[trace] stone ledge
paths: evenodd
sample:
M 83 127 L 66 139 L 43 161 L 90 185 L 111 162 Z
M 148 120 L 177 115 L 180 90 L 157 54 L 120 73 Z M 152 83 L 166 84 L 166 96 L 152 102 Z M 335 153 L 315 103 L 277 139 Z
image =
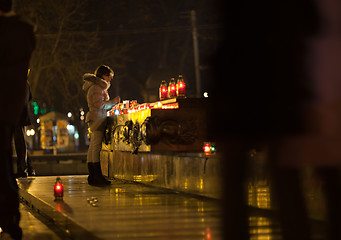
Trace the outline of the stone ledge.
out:
M 142 183 L 156 187 L 160 187 L 201 196 L 220 199 L 221 197 L 221 159 L 219 155 L 187 154 L 171 153 L 167 154 L 147 153 L 139 153 L 135 156 L 129 152 L 115 151 L 101 151 L 101 162 L 103 175 L 110 178 L 114 177 L 120 179 Z

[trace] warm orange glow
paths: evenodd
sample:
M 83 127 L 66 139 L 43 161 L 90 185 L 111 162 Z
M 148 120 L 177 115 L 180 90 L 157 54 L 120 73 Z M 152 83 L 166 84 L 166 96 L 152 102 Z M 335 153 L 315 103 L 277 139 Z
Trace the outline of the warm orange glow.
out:
M 203 148 L 203 149 L 205 153 L 210 153 L 211 149 L 209 144 L 205 144 Z
M 179 104 L 178 103 L 174 103 L 172 104 L 162 105 L 161 108 L 164 109 L 178 109 L 179 108 Z
M 174 77 L 173 79 L 172 77 L 169 83 L 168 90 L 168 96 L 169 98 L 173 98 L 176 97 L 176 85 Z
M 161 83 L 159 91 L 159 96 L 160 100 L 162 100 L 166 99 L 168 94 L 168 90 L 167 85 L 165 80 L 164 79 Z
M 160 102 L 158 102 L 158 103 L 154 105 L 154 107 L 155 109 L 160 108 L 162 107 L 162 103 Z
M 58 179 L 55 184 L 54 187 L 54 195 L 56 199 L 57 200 L 61 200 L 63 197 L 63 186 L 60 179 Z
M 184 81 L 183 82 L 183 78 L 182 75 L 179 75 L 179 78 L 176 85 L 176 93 L 178 97 L 185 97 L 186 91 L 186 85 Z

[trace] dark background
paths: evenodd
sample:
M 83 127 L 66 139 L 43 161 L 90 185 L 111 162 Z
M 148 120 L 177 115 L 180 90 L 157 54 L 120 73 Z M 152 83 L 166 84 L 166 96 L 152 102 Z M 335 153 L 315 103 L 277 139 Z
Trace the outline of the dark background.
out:
M 196 15 L 196 23 L 198 36 L 202 92 L 210 92 L 210 82 L 214 76 L 212 60 L 222 42 L 223 32 L 221 4 L 218 0 L 186 0 L 182 1 L 166 0 L 135 0 L 121 1 L 103 0 L 97 1 L 63 0 L 59 1 L 51 0 L 16 0 L 15 5 L 15 11 L 31 22 L 35 26 L 37 39 L 37 47 L 32 58 L 30 66 L 31 70 L 29 78 L 34 100 L 39 106 L 47 111 L 55 110 L 63 113 L 76 112 L 81 108 L 86 108 L 86 101 L 85 96 L 81 89 L 82 83 L 82 75 L 86 72 L 93 72 L 99 64 L 106 64 L 112 67 L 116 73 L 109 92 L 111 97 L 118 95 L 123 99 L 135 99 L 141 103 L 153 100 L 158 95 L 158 87 L 162 80 L 169 81 L 170 76 L 177 78 L 179 74 L 183 74 L 187 87 L 187 96 L 195 96 L 196 92 L 192 31 L 190 11 L 195 9 Z

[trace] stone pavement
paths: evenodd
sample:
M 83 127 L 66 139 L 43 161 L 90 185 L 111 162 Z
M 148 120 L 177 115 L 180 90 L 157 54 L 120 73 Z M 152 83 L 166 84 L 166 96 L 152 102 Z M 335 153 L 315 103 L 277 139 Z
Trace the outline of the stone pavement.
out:
M 18 179 L 19 191 L 23 202 L 28 206 L 34 209 L 57 229 L 62 239 L 164 239 L 221 239 L 221 209 L 218 200 L 196 197 L 167 190 L 119 180 L 114 180 L 112 185 L 105 188 L 88 186 L 86 175 L 61 176 L 64 186 L 64 199 L 61 203 L 54 201 L 53 187 L 57 176 L 39 177 L 31 177 L 27 179 Z
M 45 239 L 54 240 L 61 240 L 61 238 L 54 232 L 43 223 L 39 220 L 35 214 L 32 214 L 31 210 L 26 206 L 22 204 L 20 204 L 20 211 L 21 215 L 20 226 L 22 228 L 23 232 L 23 240 L 47 240 Z
M 20 204 L 19 208 L 21 216 L 20 225 L 21 228 L 23 232 L 23 236 L 22 240 L 47 240 L 45 239 L 54 240 L 61 240 L 61 238 L 46 225 L 40 221 L 37 217 L 37 214 L 34 214 L 31 209 L 27 206 L 23 204 Z M 10 240 L 12 239 L 9 234 L 1 232 L 1 229 L 0 231 L 0 239 L 3 240 Z

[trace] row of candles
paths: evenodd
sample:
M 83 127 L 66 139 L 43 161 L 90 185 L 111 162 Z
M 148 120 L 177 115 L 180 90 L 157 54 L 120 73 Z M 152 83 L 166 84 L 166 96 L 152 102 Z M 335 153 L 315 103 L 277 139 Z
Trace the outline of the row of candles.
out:
M 136 100 L 132 100 L 134 101 L 128 105 L 120 104 L 115 105 L 112 110 L 108 115 L 119 115 L 123 114 L 132 113 L 151 108 L 149 104 L 148 103 L 138 104 Z M 128 99 L 127 101 L 129 101 Z
M 148 109 L 177 109 L 179 108 L 179 104 L 177 102 L 168 104 L 165 105 L 160 102 L 156 102 L 158 103 L 151 105 L 147 103 L 139 104 L 135 103 L 137 104 L 130 105 L 130 107 L 125 109 L 123 104 L 118 104 L 114 106 L 111 110 L 107 112 L 107 116 L 120 115 L 122 114 L 133 113 Z
M 160 100 L 164 100 L 168 98 L 183 97 L 185 97 L 186 89 L 186 85 L 183 79 L 183 76 L 181 75 L 180 74 L 176 83 L 174 78 L 171 78 L 169 84 L 167 88 L 167 84 L 165 80 L 162 80 L 159 90 L 159 96 Z
M 124 100 L 123 102 L 116 105 L 109 111 L 107 112 L 107 116 L 115 115 L 119 115 L 128 113 L 132 113 L 147 109 L 155 108 L 156 109 L 175 109 L 179 108 L 178 103 L 172 104 L 168 104 L 165 107 L 162 103 L 154 104 L 152 108 L 148 103 L 138 104 L 136 100 Z M 164 100 L 168 98 L 177 98 L 175 97 L 183 98 L 185 97 L 186 89 L 186 85 L 181 74 L 180 74 L 176 83 L 174 78 L 171 78 L 168 87 L 165 80 L 163 79 L 159 89 L 159 94 L 160 100 Z

